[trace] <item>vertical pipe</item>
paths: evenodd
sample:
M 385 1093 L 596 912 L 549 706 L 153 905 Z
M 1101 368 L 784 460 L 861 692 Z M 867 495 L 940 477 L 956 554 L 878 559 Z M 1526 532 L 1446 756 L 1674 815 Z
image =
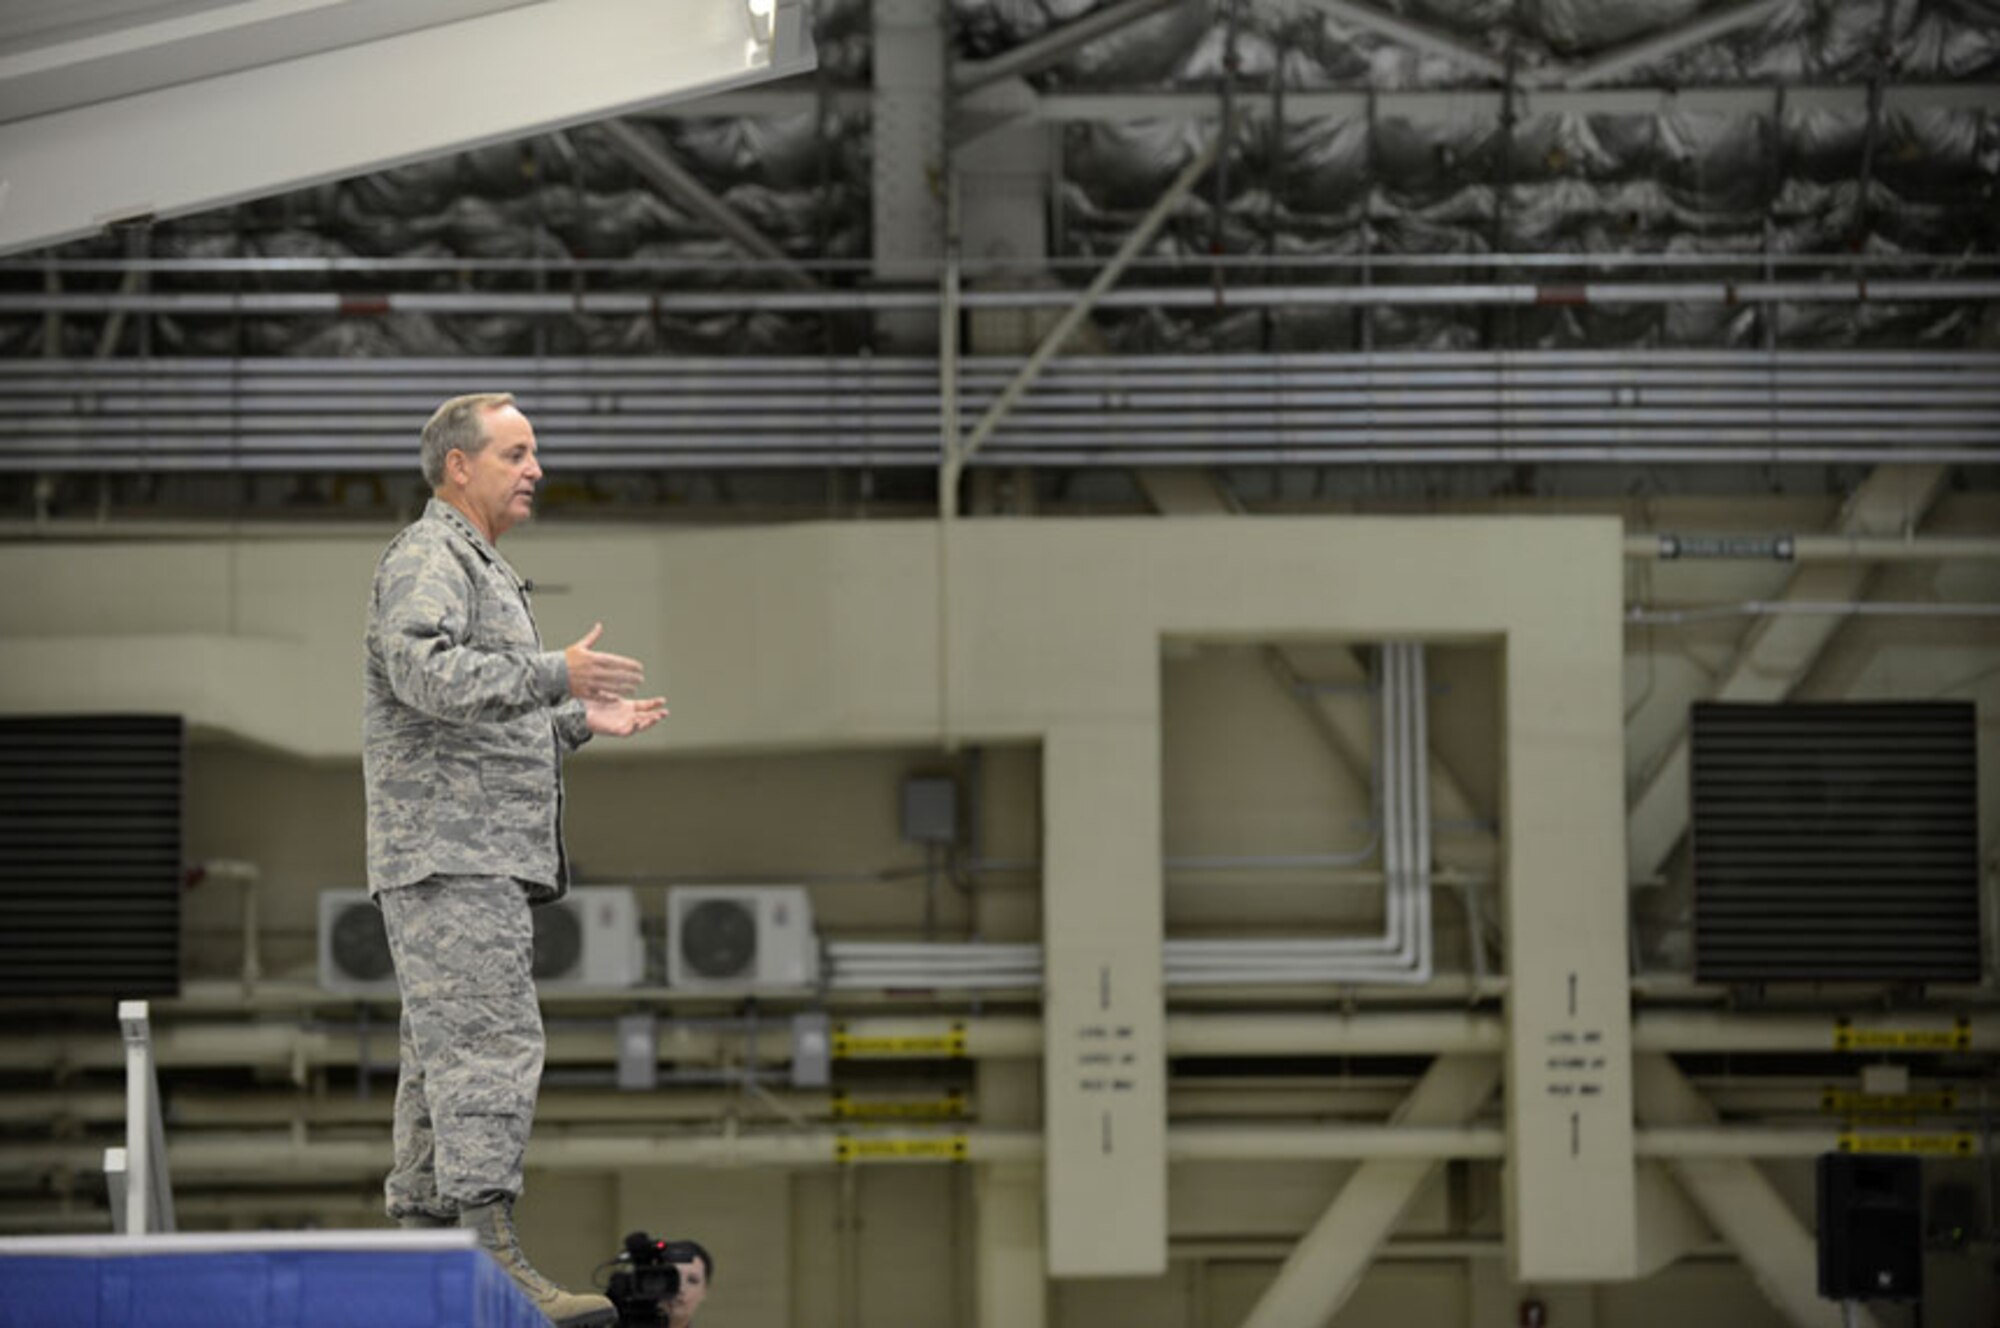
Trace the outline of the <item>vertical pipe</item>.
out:
M 1400 936 L 1402 903 L 1402 878 L 1407 865 L 1404 852 L 1405 794 L 1403 778 L 1402 705 L 1399 645 L 1394 642 L 1385 642 L 1380 650 L 1384 722 L 1383 758 L 1388 796 L 1385 802 L 1384 872 L 1385 878 L 1385 930 L 1392 939 Z
M 1426 646 L 1421 643 L 1412 643 L 1409 648 L 1411 676 L 1410 693 L 1413 719 L 1411 753 L 1414 812 L 1412 826 L 1415 855 L 1415 875 L 1413 881 L 1413 901 L 1417 907 L 1418 977 L 1427 980 L 1430 975 L 1432 948 L 1432 910 L 1431 889 L 1432 859 L 1428 748 L 1428 683 Z
M 126 1234 L 145 1235 L 152 1206 L 151 1193 L 152 1158 L 151 1154 L 152 1072 L 150 1051 L 148 1005 L 146 1001 L 121 1001 L 118 1010 L 126 1054 Z

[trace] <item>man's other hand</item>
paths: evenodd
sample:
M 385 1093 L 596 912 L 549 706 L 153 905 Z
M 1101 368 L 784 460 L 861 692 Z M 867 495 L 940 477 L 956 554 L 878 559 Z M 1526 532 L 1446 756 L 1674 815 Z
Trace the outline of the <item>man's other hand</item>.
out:
M 644 682 L 644 669 L 640 661 L 591 649 L 604 631 L 600 621 L 581 639 L 564 650 L 572 696 L 585 701 L 609 701 L 632 696 Z
M 668 713 L 663 698 L 642 699 L 617 698 L 610 700 L 584 700 L 587 723 L 592 733 L 607 736 L 630 736 L 642 732 L 656 724 Z

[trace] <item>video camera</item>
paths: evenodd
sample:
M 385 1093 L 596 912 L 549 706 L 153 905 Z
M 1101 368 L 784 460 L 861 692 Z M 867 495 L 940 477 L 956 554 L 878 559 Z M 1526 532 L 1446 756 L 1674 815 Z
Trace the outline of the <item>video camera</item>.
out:
M 669 1321 L 670 1306 L 680 1292 L 681 1278 L 676 1263 L 688 1261 L 688 1256 L 671 1241 L 654 1239 L 644 1231 L 635 1231 L 626 1236 L 604 1290 L 619 1315 L 620 1328 L 665 1328 Z

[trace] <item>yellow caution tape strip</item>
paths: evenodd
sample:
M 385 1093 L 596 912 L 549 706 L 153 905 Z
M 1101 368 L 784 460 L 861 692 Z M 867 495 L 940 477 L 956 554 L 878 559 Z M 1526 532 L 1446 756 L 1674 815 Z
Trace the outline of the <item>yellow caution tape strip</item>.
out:
M 845 1025 L 835 1025 L 831 1037 L 831 1054 L 836 1059 L 865 1058 L 964 1058 L 967 1054 L 967 1036 L 964 1024 L 954 1023 L 947 1032 L 935 1035 L 905 1036 L 879 1036 L 859 1035 L 848 1032 Z
M 1836 1051 L 1900 1050 L 1911 1051 L 1962 1051 L 1971 1049 L 1971 1031 L 1969 1018 L 1959 1017 L 1950 1029 L 1913 1029 L 1857 1028 L 1847 1019 L 1836 1020 L 1833 1030 L 1833 1044 Z
M 1937 1156 L 1973 1156 L 1976 1151 L 1976 1136 L 1970 1132 L 1950 1132 L 1915 1134 L 1871 1134 L 1844 1132 L 1838 1136 L 1838 1151 L 1845 1153 L 1892 1153 Z
M 947 1120 L 964 1119 L 970 1114 L 966 1095 L 960 1091 L 953 1091 L 939 1098 L 927 1099 L 855 1099 L 842 1090 L 834 1090 L 830 1099 L 831 1114 L 838 1119 L 871 1120 Z
M 838 1163 L 964 1161 L 969 1158 L 969 1138 L 962 1133 L 949 1136 L 922 1138 L 866 1137 L 844 1135 L 836 1136 L 835 1159 Z

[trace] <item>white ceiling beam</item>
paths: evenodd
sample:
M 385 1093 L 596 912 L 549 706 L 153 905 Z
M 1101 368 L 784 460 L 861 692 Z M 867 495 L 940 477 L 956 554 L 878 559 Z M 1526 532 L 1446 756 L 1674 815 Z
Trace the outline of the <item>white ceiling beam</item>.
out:
M 1633 69 L 1642 68 L 1737 29 L 1761 22 L 1773 13 L 1791 4 L 1793 0 L 1752 0 L 1734 7 L 1707 11 L 1682 24 L 1635 41 L 1578 64 L 1541 72 L 1538 81 L 1552 81 L 1565 88 L 1584 88 L 1607 82 Z
M 569 0 L 518 6 L 0 124 L 0 254 L 56 243 L 118 223 L 176 216 L 770 79 L 813 67 L 814 55 L 800 0 L 778 0 L 771 40 L 762 42 L 746 0 Z
M 1469 45 L 1457 37 L 1351 0 L 1302 0 L 1306 6 L 1416 50 L 1439 56 L 1469 70 L 1501 82 L 1509 80 L 1506 65 L 1490 55 Z
M 1845 619 L 1803 614 L 1778 614 L 1759 619 L 1745 636 L 1730 669 L 1713 690 L 1715 700 L 1752 702 L 1783 700 L 1806 674 Z M 1628 868 L 1634 880 L 1653 880 L 1687 831 L 1690 812 L 1691 743 L 1685 726 L 1654 768 L 1628 811 Z M 1880 537 L 1913 531 L 1935 501 L 1947 470 L 1941 465 L 1888 465 L 1875 469 L 1852 493 L 1831 534 Z M 1784 590 L 1783 601 L 1851 603 L 1861 597 L 1874 565 L 1858 561 L 1813 563 L 1798 569 Z
M 48 40 L 12 42 L 0 57 L 0 123 L 52 112 L 436 26 L 519 6 L 532 0 L 234 0 L 189 11 L 157 8 L 131 22 L 67 29 Z

